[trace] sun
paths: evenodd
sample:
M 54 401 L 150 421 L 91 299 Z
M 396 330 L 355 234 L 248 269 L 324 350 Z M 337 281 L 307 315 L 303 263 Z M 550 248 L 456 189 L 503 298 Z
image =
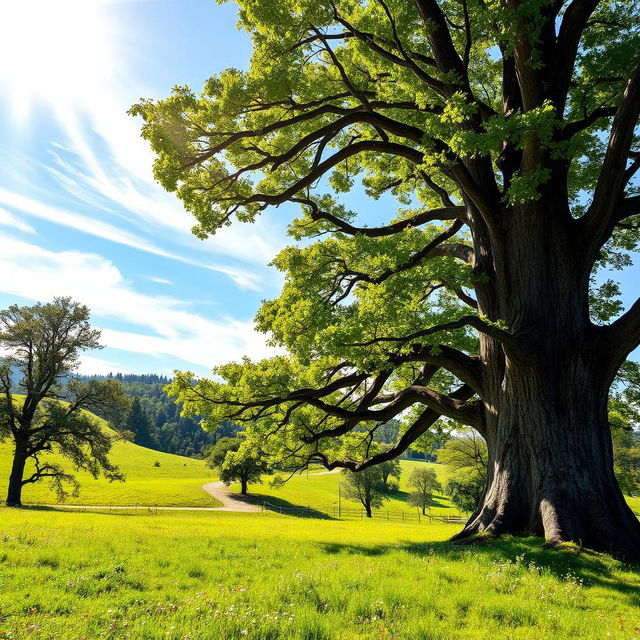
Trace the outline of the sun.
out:
M 101 75 L 114 63 L 111 54 L 112 27 L 106 13 L 104 0 L 0 0 L 0 89 L 8 100 L 16 121 L 25 119 L 34 101 L 45 101 L 52 105 L 68 104 L 78 101 L 91 86 L 97 76 Z

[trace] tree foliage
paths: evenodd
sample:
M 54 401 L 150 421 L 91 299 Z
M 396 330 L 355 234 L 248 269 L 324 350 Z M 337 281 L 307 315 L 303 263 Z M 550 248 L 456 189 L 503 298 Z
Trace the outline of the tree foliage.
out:
M 408 500 L 409 504 L 421 509 L 423 515 L 426 514 L 426 509 L 430 506 L 434 492 L 440 490 L 440 484 L 437 479 L 435 471 L 425 466 L 420 466 L 411 471 L 408 483 L 408 487 L 413 490 L 409 493 Z
M 509 489 L 487 493 L 488 502 L 463 533 L 535 530 L 553 540 L 580 540 L 599 548 L 623 548 L 629 557 L 637 555 L 640 529 L 614 482 L 606 420 L 606 395 L 624 360 L 640 344 L 640 300 L 624 311 L 616 282 L 604 279 L 602 270 L 625 268 L 640 239 L 638 116 L 640 112 L 640 8 L 631 0 L 522 0 L 491 2 L 440 0 L 240 0 L 240 26 L 252 36 L 253 52 L 248 70 L 228 69 L 208 79 L 200 94 L 183 85 L 162 101 L 143 100 L 132 108 L 156 154 L 155 177 L 196 216 L 195 235 L 204 238 L 236 220 L 252 221 L 266 209 L 294 203 L 300 213 L 289 227 L 293 241 L 273 262 L 286 276 L 280 297 L 264 302 L 255 323 L 287 355 L 215 367 L 212 379 L 196 382 L 190 372 L 177 375 L 169 391 L 210 430 L 227 420 L 246 426 L 247 439 L 270 455 L 302 468 L 312 462 L 359 471 L 392 458 L 424 439 L 438 440 L 451 421 L 477 428 L 491 444 L 491 482 Z M 376 429 L 394 418 L 402 424 L 389 451 L 375 450 Z M 525 456 L 539 456 L 549 468 L 543 473 L 548 488 L 525 471 L 539 467 Z M 595 522 L 618 522 L 618 532 L 595 528 Z M 592 468 L 589 487 L 579 486 L 584 466 Z M 610 514 L 587 513 L 605 503 L 608 494 Z M 362 194 L 380 202 L 375 208 L 362 203 Z M 584 442 L 569 453 L 576 432 Z
M 372 518 L 372 509 L 380 508 L 386 500 L 389 500 L 388 492 L 388 488 L 383 479 L 380 469 L 375 467 L 370 467 L 362 471 L 356 472 L 346 469 L 343 471 L 345 496 L 349 499 L 360 503 L 364 509 L 367 517 Z
M 269 471 L 269 466 L 264 457 L 241 438 L 222 437 L 208 450 L 208 465 L 219 470 L 221 480 L 228 485 L 234 482 L 241 482 L 241 494 L 246 494 L 248 484 L 262 483 L 261 476 Z
M 474 511 L 480 502 L 485 489 L 487 478 L 488 448 L 483 438 L 475 430 L 469 429 L 463 433 L 447 441 L 443 447 L 438 450 L 437 455 L 438 462 L 446 465 L 451 474 L 444 487 L 445 492 L 456 507 L 462 511 L 469 513 Z
M 134 398 L 131 405 L 131 409 L 126 420 L 126 428 L 134 433 L 134 442 L 141 446 L 149 448 L 157 448 L 157 443 L 151 433 L 151 421 L 149 416 L 142 407 L 139 398 Z
M 77 365 L 80 353 L 85 350 L 99 348 L 99 332 L 90 327 L 88 308 L 66 298 L 56 298 L 52 303 L 21 307 L 14 305 L 0 312 L 0 343 L 7 352 L 0 370 L 0 437 L 10 437 L 15 445 L 7 502 L 11 506 L 20 505 L 22 486 L 42 480 L 50 481 L 62 501 L 69 485 L 76 494 L 79 486 L 73 475 L 47 459 L 47 453 L 53 451 L 68 459 L 73 468 L 87 471 L 95 477 L 102 474 L 110 480 L 124 480 L 122 474 L 107 459 L 114 437 L 103 430 L 98 420 L 88 412 L 97 411 L 107 416 L 118 416 L 128 411 L 129 405 L 117 382 L 92 380 L 86 383 L 70 378 L 65 387 L 65 402 L 59 399 L 69 375 Z M 24 476 L 26 460 L 32 460 L 34 469 L 30 476 Z M 22 395 L 14 395 L 12 390 L 16 384 Z M 15 374 L 18 378 L 17 383 L 12 380 Z

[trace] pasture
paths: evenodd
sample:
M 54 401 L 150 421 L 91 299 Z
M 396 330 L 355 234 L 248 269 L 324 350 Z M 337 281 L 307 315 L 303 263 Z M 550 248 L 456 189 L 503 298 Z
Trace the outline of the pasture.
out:
M 114 505 L 169 506 L 188 506 L 211 507 L 220 504 L 200 488 L 202 484 L 215 478 L 215 474 L 206 466 L 205 461 L 154 451 L 123 440 L 114 444 L 109 458 L 126 476 L 126 482 L 110 482 L 102 478 L 95 479 L 85 471 L 75 474 L 81 485 L 80 494 L 76 497 L 71 496 L 65 501 L 69 504 Z M 56 504 L 56 494 L 45 481 L 25 486 L 23 493 L 23 504 Z M 11 465 L 13 446 L 8 440 L 0 444 L 0 495 L 4 500 Z M 70 469 L 71 464 L 53 453 L 49 458 Z M 25 473 L 30 474 L 30 465 Z
M 285 639 L 327 640 L 501 638 L 507 639 L 578 638 L 640 638 L 640 574 L 607 556 L 573 550 L 546 551 L 537 539 L 508 539 L 482 546 L 458 547 L 445 541 L 456 527 L 441 525 L 302 519 L 271 514 L 193 513 L 80 513 L 38 509 L 12 510 L 0 508 L 0 637 L 79 640 L 84 638 L 198 640 Z

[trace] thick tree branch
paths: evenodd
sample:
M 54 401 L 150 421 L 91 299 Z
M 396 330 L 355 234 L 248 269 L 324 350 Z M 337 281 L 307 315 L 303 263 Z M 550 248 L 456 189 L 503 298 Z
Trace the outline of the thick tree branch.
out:
M 559 114 L 563 113 L 570 83 L 582 34 L 588 22 L 589 18 L 601 0 L 573 0 L 565 11 L 556 42 L 554 54 L 554 67 L 552 71 L 551 98 L 555 105 Z
M 616 370 L 626 359 L 629 354 L 640 345 L 640 297 L 621 317 L 611 324 L 601 329 L 605 330 L 606 341 L 614 357 L 613 361 L 616 365 Z
M 310 207 L 312 220 L 325 220 L 331 223 L 341 232 L 351 235 L 361 235 L 369 237 L 382 237 L 396 234 L 408 228 L 419 226 L 430 222 L 460 219 L 465 219 L 465 208 L 461 206 L 452 206 L 424 211 L 408 218 L 382 227 L 356 227 L 332 214 L 321 210 L 316 203 L 308 199 L 294 198 L 290 200 Z
M 324 454 L 320 452 L 314 452 L 309 457 L 309 462 L 318 461 L 328 469 L 345 468 L 356 472 L 395 458 L 405 452 L 409 446 L 427 431 L 442 415 L 429 407 L 420 414 L 393 446 L 387 450 L 374 455 L 363 461 L 344 460 L 331 460 Z M 474 391 L 466 386 L 462 386 L 448 396 L 453 400 L 464 402 L 473 397 Z
M 589 258 L 597 252 L 610 236 L 616 223 L 615 212 L 620 203 L 625 177 L 625 170 L 640 112 L 640 63 L 637 63 L 628 81 L 611 127 L 607 149 L 595 189 L 592 203 L 587 212 L 579 221 L 590 247 Z
M 370 346 L 374 344 L 386 342 L 402 343 L 406 343 L 419 338 L 435 334 L 440 332 L 453 330 L 468 327 L 474 328 L 478 331 L 495 339 L 505 345 L 516 347 L 517 343 L 513 335 L 507 331 L 499 328 L 486 322 L 477 316 L 464 316 L 458 320 L 433 326 L 402 337 L 381 337 L 362 342 L 354 343 L 348 346 Z

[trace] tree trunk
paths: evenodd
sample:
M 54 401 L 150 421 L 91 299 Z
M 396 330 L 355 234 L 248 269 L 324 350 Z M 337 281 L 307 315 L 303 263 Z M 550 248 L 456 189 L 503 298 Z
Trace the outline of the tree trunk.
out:
M 247 495 L 247 492 L 248 484 L 246 479 L 241 479 L 241 494 L 243 495 Z
M 370 501 L 366 500 L 362 502 L 365 509 L 365 513 L 367 518 L 372 518 L 372 512 L 371 505 Z
M 640 560 L 640 523 L 626 503 L 613 473 L 613 452 L 607 412 L 609 390 L 620 363 L 620 355 L 606 328 L 594 325 L 590 319 L 589 282 L 594 261 L 586 254 L 567 205 L 565 170 L 555 165 L 553 177 L 541 188 L 540 199 L 503 211 L 500 233 L 491 238 L 487 228 L 479 224 L 474 232 L 475 271 L 488 276 L 476 286 L 479 313 L 506 326 L 511 340 L 503 341 L 480 334 L 480 358 L 483 371 L 481 396 L 485 413 L 480 428 L 486 440 L 489 452 L 487 483 L 480 504 L 457 539 L 484 532 L 491 534 L 532 534 L 544 536 L 550 544 L 569 542 L 619 555 L 629 560 Z
M 624 500 L 613 471 L 613 453 L 607 414 L 608 384 L 602 382 L 594 372 L 599 367 L 588 365 L 580 354 L 566 352 L 561 366 L 507 367 L 500 393 L 496 394 L 493 412 L 487 411 L 488 420 L 486 433 L 489 455 L 487 486 L 481 503 L 457 539 L 483 532 L 495 535 L 531 533 L 545 537 L 550 544 L 571 542 L 594 549 L 618 554 L 630 560 L 640 560 L 640 523 Z
M 16 443 L 16 446 L 10 477 L 6 501 L 6 505 L 10 507 L 17 507 L 22 506 L 21 497 L 23 484 L 22 484 L 27 457 L 23 447 Z

